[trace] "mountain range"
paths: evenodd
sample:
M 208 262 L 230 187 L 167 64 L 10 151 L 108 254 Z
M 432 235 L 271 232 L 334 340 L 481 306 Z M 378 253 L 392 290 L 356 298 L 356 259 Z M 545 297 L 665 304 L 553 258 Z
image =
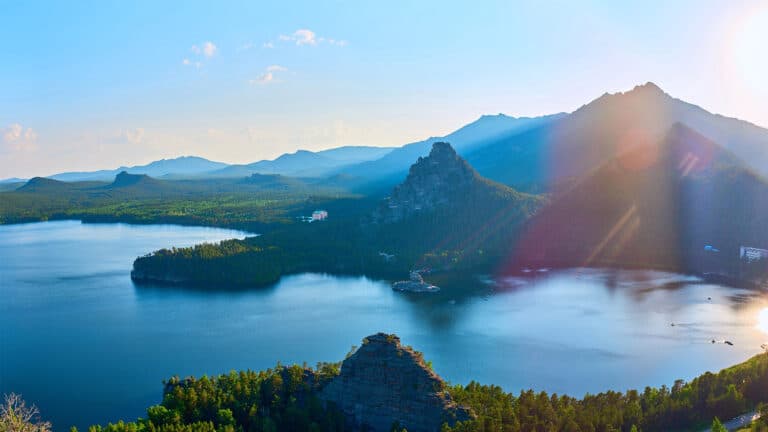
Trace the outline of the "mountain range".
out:
M 245 165 L 232 165 L 213 171 L 201 174 L 213 177 L 243 177 L 255 174 L 275 174 L 298 177 L 320 177 L 331 174 L 345 166 L 352 165 L 380 158 L 391 152 L 392 148 L 381 147 L 347 146 L 316 152 L 304 150 L 299 150 L 293 153 L 286 153 L 275 159 L 256 162 Z
M 546 191 L 563 181 L 581 176 L 613 158 L 630 149 L 652 146 L 662 138 L 673 124 L 682 123 L 708 137 L 750 164 L 752 168 L 764 175 L 768 174 L 768 131 L 747 122 L 712 114 L 699 107 L 671 97 L 653 83 L 648 83 L 625 93 L 606 94 L 564 117 L 518 134 L 504 137 L 464 156 L 482 174 L 497 181 L 524 189 L 533 184 Z
M 346 146 L 315 152 L 304 150 L 284 154 L 273 160 L 266 160 L 244 165 L 232 165 L 194 156 L 186 156 L 170 159 L 164 159 L 141 165 L 128 167 L 124 166 L 114 169 L 83 172 L 68 172 L 51 175 L 46 178 L 67 182 L 86 181 L 111 181 L 121 172 L 132 174 L 142 174 L 157 178 L 172 179 L 228 178 L 247 177 L 253 174 L 275 174 L 298 177 L 321 177 L 343 167 L 379 158 L 390 152 L 393 148 L 361 146 Z M 0 179 L 0 183 L 19 183 L 27 181 L 19 178 Z
M 512 117 L 501 114 L 484 116 L 444 137 L 435 137 L 394 148 L 350 146 L 315 152 L 300 150 L 274 159 L 239 165 L 229 165 L 191 156 L 153 162 L 147 165 L 100 171 L 56 174 L 48 178 L 66 181 L 82 181 L 87 180 L 110 181 L 119 173 L 142 174 L 165 179 L 242 178 L 257 174 L 315 178 L 368 194 L 379 192 L 383 195 L 407 176 L 409 166 L 418 158 L 427 156 L 434 142 L 446 141 L 483 176 L 525 192 L 549 192 L 576 180 L 630 149 L 649 148 L 659 141 L 675 123 L 684 124 L 727 149 L 761 176 L 768 176 L 768 130 L 744 121 L 710 113 L 702 108 L 670 96 L 656 85 L 650 82 L 626 92 L 602 95 L 573 112 L 537 117 Z

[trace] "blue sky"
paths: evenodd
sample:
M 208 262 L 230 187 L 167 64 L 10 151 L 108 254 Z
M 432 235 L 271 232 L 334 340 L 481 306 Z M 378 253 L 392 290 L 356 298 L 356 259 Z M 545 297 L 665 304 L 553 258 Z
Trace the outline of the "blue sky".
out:
M 0 36 L 5 41 L 0 72 L 0 177 L 44 175 L 67 170 L 86 170 L 150 162 L 158 158 L 193 154 L 227 162 L 251 162 L 301 148 L 317 150 L 342 145 L 392 146 L 450 132 L 484 114 L 536 115 L 573 110 L 606 92 L 623 91 L 652 80 L 672 95 L 720 113 L 768 126 L 768 62 L 764 46 L 768 38 L 768 9 L 765 2 L 711 1 L 591 2 L 440 1 L 388 2 L 239 2 L 82 1 L 78 2 L 0 1 L 3 18 Z

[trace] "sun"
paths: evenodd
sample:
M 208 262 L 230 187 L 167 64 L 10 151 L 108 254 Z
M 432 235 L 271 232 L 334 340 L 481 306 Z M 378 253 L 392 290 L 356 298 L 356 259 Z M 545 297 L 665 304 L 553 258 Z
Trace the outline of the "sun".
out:
M 738 79 L 743 87 L 757 94 L 768 95 L 768 58 L 765 45 L 768 40 L 768 6 L 751 10 L 735 28 L 732 44 L 732 53 L 734 78 Z

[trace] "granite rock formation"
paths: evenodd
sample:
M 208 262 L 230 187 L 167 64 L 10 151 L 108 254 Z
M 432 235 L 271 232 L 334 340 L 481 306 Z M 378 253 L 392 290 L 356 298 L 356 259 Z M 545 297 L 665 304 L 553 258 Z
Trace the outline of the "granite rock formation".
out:
M 374 216 L 374 221 L 388 223 L 397 222 L 419 212 L 424 212 L 449 203 L 451 198 L 468 192 L 476 181 L 478 177 L 477 172 L 455 152 L 449 143 L 443 142 L 435 142 L 427 158 L 420 157 L 416 163 L 412 165 L 406 180 L 395 188 L 388 199 L 383 203 Z
M 379 333 L 366 338 L 363 345 L 341 365 L 341 373 L 321 390 L 320 399 L 334 403 L 345 414 L 353 430 L 369 430 L 375 432 L 389 432 L 395 423 L 411 432 L 438 432 L 443 423 L 453 424 L 470 418 L 470 412 L 456 405 L 445 390 L 446 384 L 425 363 L 421 355 L 410 348 L 401 346 L 398 336 Z

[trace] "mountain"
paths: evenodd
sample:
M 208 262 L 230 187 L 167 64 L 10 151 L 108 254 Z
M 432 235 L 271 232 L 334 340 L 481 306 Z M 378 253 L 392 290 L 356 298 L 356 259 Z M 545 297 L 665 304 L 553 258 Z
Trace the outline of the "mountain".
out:
M 496 140 L 502 136 L 513 135 L 535 127 L 544 125 L 561 118 L 565 114 L 559 114 L 530 118 L 525 117 L 519 118 L 499 114 L 483 116 L 477 120 L 443 137 L 434 137 L 397 148 L 379 159 L 343 168 L 340 172 L 362 179 L 366 179 L 368 183 L 384 182 L 378 187 L 388 188 L 396 184 L 404 178 L 410 165 L 415 160 L 428 154 L 433 143 L 442 141 L 451 143 L 460 154 L 469 154 L 474 150 Z
M 665 268 L 676 271 L 717 272 L 735 273 L 739 271 L 739 250 L 741 246 L 768 248 L 768 183 L 752 171 L 732 152 L 685 125 L 677 123 L 658 141 L 644 146 L 632 148 L 613 158 L 569 187 L 556 191 L 549 205 L 542 209 L 528 225 L 508 264 L 508 269 L 530 266 L 573 266 L 616 265 L 624 267 Z M 709 245 L 720 251 L 716 255 L 705 247 Z
M 131 174 L 125 171 L 122 171 L 116 175 L 114 180 L 107 188 L 115 189 L 132 187 L 137 188 L 148 189 L 148 190 L 161 188 L 165 186 L 163 182 L 153 178 L 145 174 Z
M 389 196 L 383 200 L 372 214 L 370 227 L 367 233 L 369 240 L 383 250 L 417 266 L 457 269 L 484 269 L 505 254 L 517 237 L 521 227 L 546 202 L 543 198 L 525 194 L 480 176 L 448 143 L 436 142 L 427 157 L 420 158 L 411 167 L 405 180 L 394 188 Z
M 216 177 L 239 177 L 248 176 L 252 174 L 277 174 L 289 176 L 305 176 L 310 177 L 323 174 L 327 172 L 334 167 L 339 166 L 339 162 L 313 152 L 305 150 L 299 150 L 293 153 L 284 154 L 273 160 L 266 160 L 244 165 L 232 165 L 225 168 L 208 173 L 209 176 Z
M 49 178 L 62 181 L 83 181 L 87 180 L 96 181 L 107 181 L 112 179 L 123 171 L 129 174 L 144 174 L 156 178 L 168 176 L 192 176 L 223 168 L 228 165 L 224 163 L 211 161 L 203 158 L 192 156 L 184 156 L 172 159 L 164 159 L 152 162 L 146 165 L 127 167 L 121 167 L 114 170 L 103 170 L 88 172 L 72 172 L 57 174 L 47 177 Z
M 336 170 L 348 165 L 377 159 L 392 151 L 392 148 L 355 146 L 348 146 L 315 152 L 304 150 L 299 150 L 293 153 L 286 153 L 275 159 L 260 161 L 245 165 L 232 165 L 206 174 L 212 177 L 245 177 L 254 174 L 275 174 L 298 177 L 320 177 L 329 175 Z
M 331 402 L 343 412 L 351 430 L 367 430 L 373 432 L 390 432 L 394 423 L 408 431 L 438 431 L 444 423 L 452 425 L 459 421 L 468 421 L 474 417 L 470 410 L 457 405 L 448 394 L 448 386 L 425 362 L 422 355 L 409 347 L 402 346 L 397 336 L 379 333 L 365 338 L 361 347 L 342 362 L 339 375 L 334 377 L 322 389 L 319 394 L 320 399 Z
M 8 178 L 0 180 L 0 184 L 11 183 L 22 183 L 27 181 L 27 180 L 19 178 L 13 177 L 12 178 Z
M 394 147 L 382 147 L 360 146 L 343 146 L 326 150 L 318 151 L 317 154 L 336 161 L 348 163 L 358 163 L 378 159 L 384 156 L 394 150 Z
M 44 192 L 46 193 L 68 191 L 73 188 L 69 183 L 42 177 L 34 177 L 21 186 L 15 190 L 19 192 L 32 193 Z
M 516 240 L 523 224 L 543 206 L 545 199 L 522 193 L 483 178 L 457 154 L 449 143 L 434 143 L 428 156 L 418 159 L 403 182 L 392 190 L 389 199 L 355 198 L 321 202 L 306 200 L 300 215 L 320 208 L 328 212 L 327 220 L 316 223 L 295 223 L 276 228 L 257 237 L 186 249 L 160 251 L 135 260 L 132 275 L 137 282 L 154 282 L 250 286 L 276 283 L 282 276 L 306 272 L 397 278 L 406 276 L 409 270 L 428 267 L 437 269 L 463 271 L 468 275 L 492 270 Z M 255 181 L 274 181 L 282 178 L 257 174 Z
M 266 190 L 296 190 L 307 187 L 307 184 L 300 179 L 284 176 L 277 174 L 252 174 L 252 175 L 240 181 L 239 183 L 257 186 L 261 189 Z
M 526 190 L 549 190 L 561 182 L 582 176 L 625 151 L 635 147 L 648 147 L 659 141 L 674 123 L 683 123 L 712 139 L 744 160 L 764 175 L 768 173 L 768 130 L 743 121 L 712 114 L 699 107 L 671 97 L 653 83 L 647 83 L 628 92 L 604 95 L 568 115 L 537 127 L 499 139 L 466 155 L 467 160 L 483 175 L 497 181 Z

